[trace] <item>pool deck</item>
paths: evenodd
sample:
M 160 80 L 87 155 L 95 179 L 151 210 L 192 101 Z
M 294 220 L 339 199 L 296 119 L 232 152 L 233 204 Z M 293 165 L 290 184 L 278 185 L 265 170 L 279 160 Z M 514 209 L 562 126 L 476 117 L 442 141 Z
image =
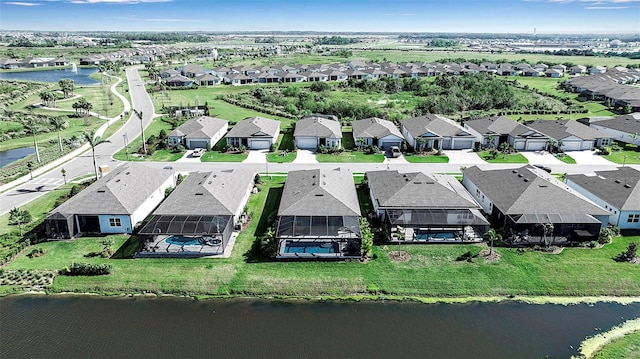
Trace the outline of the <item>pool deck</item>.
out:
M 237 237 L 239 233 L 234 231 L 231 236 L 225 248 L 222 248 L 222 245 L 204 245 L 200 244 L 192 245 L 180 245 L 165 242 L 168 236 L 159 236 L 154 242 L 147 245 L 145 250 L 136 253 L 135 258 L 160 258 L 164 257 L 181 258 L 230 258 Z

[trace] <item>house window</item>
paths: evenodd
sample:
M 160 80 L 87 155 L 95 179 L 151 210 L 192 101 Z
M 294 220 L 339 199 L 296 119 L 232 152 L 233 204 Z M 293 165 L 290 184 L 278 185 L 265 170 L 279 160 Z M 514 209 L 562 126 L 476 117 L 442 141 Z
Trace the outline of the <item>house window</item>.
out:
M 480 192 L 479 189 L 476 189 L 476 196 L 479 197 L 480 196 Z
M 109 218 L 109 223 L 111 227 L 121 227 L 121 219 L 119 218 Z
M 610 139 L 606 138 L 604 138 L 603 140 L 602 138 L 601 144 L 602 146 L 606 146 L 610 144 Z
M 640 214 L 629 214 L 628 217 L 627 222 L 630 223 L 638 223 L 640 220 Z

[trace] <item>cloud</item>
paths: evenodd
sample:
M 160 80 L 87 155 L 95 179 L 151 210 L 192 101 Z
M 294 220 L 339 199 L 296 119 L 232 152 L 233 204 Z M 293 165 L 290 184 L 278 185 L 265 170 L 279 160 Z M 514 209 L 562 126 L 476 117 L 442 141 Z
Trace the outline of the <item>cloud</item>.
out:
M 174 0 L 68 0 L 67 3 L 78 4 L 97 4 L 101 3 L 112 4 L 129 4 L 152 3 L 160 3 L 171 2 Z
M 628 6 L 588 6 L 584 8 L 588 10 L 610 10 L 627 9 L 630 7 Z
M 148 18 L 146 19 L 142 19 L 140 20 L 151 22 L 181 22 L 196 23 L 200 23 L 209 22 L 206 20 L 190 19 L 172 18 Z
M 7 2 L 3 3 L 6 5 L 23 6 L 36 6 L 43 5 L 39 3 L 23 2 Z
M 411 13 L 404 13 L 400 15 L 404 16 L 414 16 L 417 14 Z

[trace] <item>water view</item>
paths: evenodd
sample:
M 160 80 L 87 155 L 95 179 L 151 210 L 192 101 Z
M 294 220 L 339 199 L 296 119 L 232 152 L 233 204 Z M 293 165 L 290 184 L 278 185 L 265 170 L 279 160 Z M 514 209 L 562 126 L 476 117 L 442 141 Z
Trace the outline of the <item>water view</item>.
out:
M 576 354 L 580 342 L 587 336 L 591 336 L 640 315 L 640 303 L 625 305 L 601 303 L 594 305 L 529 305 L 516 302 L 424 305 L 415 303 L 367 302 L 307 302 L 248 300 L 210 300 L 83 297 L 16 296 L 0 299 L 0 357 L 182 357 L 265 357 L 282 358 L 291 357 L 318 358 L 341 357 L 524 358 L 554 357 L 566 358 Z
M 31 147 L 27 147 L 25 148 L 20 148 L 3 151 L 0 151 L 0 168 L 1 168 L 11 163 L 21 159 L 35 152 L 35 149 Z
M 7 80 L 16 80 L 33 81 L 57 83 L 62 79 L 68 78 L 73 80 L 75 85 L 93 85 L 101 83 L 89 77 L 92 74 L 98 72 L 98 68 L 77 68 L 76 72 L 72 71 L 72 68 L 67 69 L 61 69 L 37 71 L 13 72 L 0 72 L 0 79 Z

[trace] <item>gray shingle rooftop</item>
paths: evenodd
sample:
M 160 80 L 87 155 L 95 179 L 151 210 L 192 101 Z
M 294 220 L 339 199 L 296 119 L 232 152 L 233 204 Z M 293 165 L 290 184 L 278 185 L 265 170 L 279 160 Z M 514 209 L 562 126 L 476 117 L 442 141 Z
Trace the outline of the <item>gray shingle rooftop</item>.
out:
M 228 125 L 228 121 L 208 116 L 201 116 L 197 118 L 189 120 L 172 131 L 170 132 L 168 136 L 186 136 L 186 138 L 211 138 L 218 132 Z
M 233 138 L 249 138 L 259 133 L 263 133 L 270 137 L 275 137 L 278 133 L 280 129 L 280 122 L 276 120 L 259 117 L 252 117 L 250 118 L 246 118 L 235 124 L 231 130 L 228 133 L 226 137 Z M 260 136 L 264 138 L 264 135 Z
M 374 138 L 378 139 L 389 135 L 393 135 L 403 139 L 403 136 L 395 125 L 390 121 L 373 117 L 352 122 L 353 134 L 353 138 Z
M 569 137 L 574 136 L 583 140 L 594 140 L 598 138 L 608 138 L 610 136 L 574 120 L 537 120 L 527 123 L 527 126 L 548 136 L 556 140 L 562 140 Z
M 297 215 L 304 216 L 360 216 L 361 214 L 357 195 L 352 173 L 348 170 L 338 168 L 331 170 L 321 169 L 293 171 L 289 172 L 284 188 L 278 212 L 279 216 Z
M 640 210 L 640 171 L 634 169 L 630 167 L 621 167 L 616 170 L 606 171 L 598 171 L 595 176 L 587 176 L 583 174 L 568 175 L 566 178 L 598 197 L 621 210 Z
M 310 117 L 305 117 L 299 120 L 296 124 L 294 132 L 294 137 L 302 136 L 303 137 L 337 138 L 342 138 L 341 124 L 339 121 L 319 116 L 308 116 Z
M 486 135 L 493 135 L 497 136 L 502 135 L 510 135 L 516 138 L 523 137 L 522 135 L 535 130 L 503 116 L 496 116 L 492 117 L 488 117 L 466 120 L 464 124 L 481 134 Z M 546 136 L 537 136 L 537 138 L 543 138 Z
M 401 123 L 414 138 L 421 136 L 428 132 L 433 133 L 442 137 L 473 137 L 463 128 L 451 120 L 442 116 L 433 114 L 428 114 L 428 115 L 411 118 L 400 121 Z
M 640 133 L 640 113 L 633 113 L 635 114 L 630 114 L 616 117 L 612 119 L 610 119 L 594 122 L 592 124 L 616 130 L 632 134 L 636 133 Z

